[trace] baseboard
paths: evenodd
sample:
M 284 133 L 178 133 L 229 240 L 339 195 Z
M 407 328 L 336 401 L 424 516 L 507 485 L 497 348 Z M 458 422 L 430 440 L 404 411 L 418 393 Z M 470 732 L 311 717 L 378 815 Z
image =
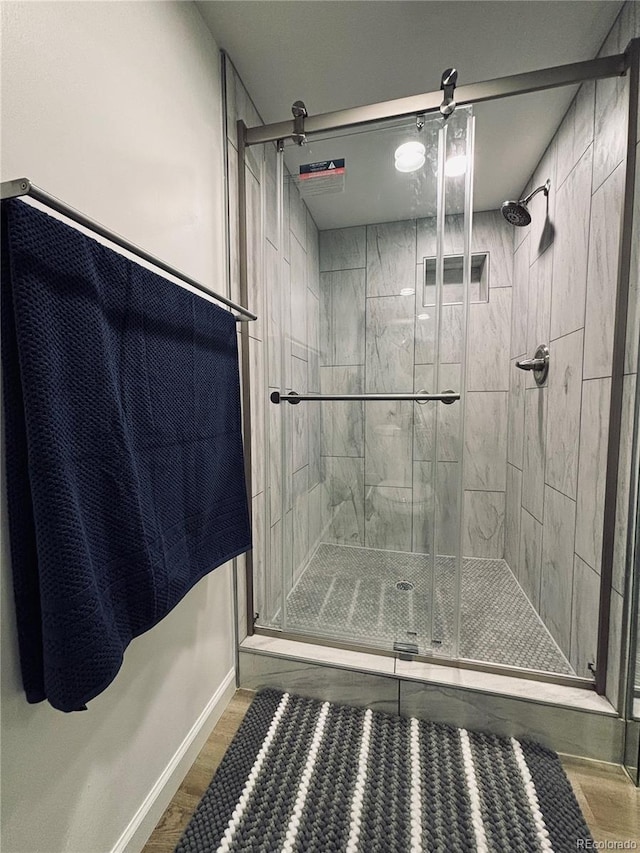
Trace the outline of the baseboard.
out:
M 234 668 L 228 673 L 192 727 L 124 831 L 112 849 L 110 853 L 140 853 L 149 837 L 166 809 L 207 738 L 228 704 L 236 689 Z

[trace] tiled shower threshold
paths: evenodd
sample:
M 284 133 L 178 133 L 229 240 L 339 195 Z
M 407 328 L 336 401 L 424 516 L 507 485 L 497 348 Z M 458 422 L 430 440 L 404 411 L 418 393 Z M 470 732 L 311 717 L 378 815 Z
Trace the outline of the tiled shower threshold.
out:
M 529 737 L 563 754 L 621 764 L 624 751 L 624 723 L 607 699 L 596 694 L 592 679 L 579 678 L 549 633 L 504 560 L 472 558 L 463 561 L 460 589 L 460 657 L 447 658 L 454 634 L 455 567 L 451 557 L 436 558 L 435 585 L 428 555 L 323 543 L 319 544 L 286 599 L 285 632 L 276 620 L 269 626 L 256 626 L 254 634 L 241 641 L 238 652 L 238 685 L 254 689 L 273 687 L 318 699 L 369 707 L 376 710 L 493 732 L 502 736 Z M 393 650 L 401 640 L 414 641 L 418 654 Z M 443 640 L 436 653 L 433 639 Z
M 528 702 L 616 717 L 617 713 L 607 699 L 588 687 L 566 685 L 528 678 L 413 660 L 407 661 L 395 657 L 345 649 L 275 636 L 271 633 L 254 633 L 240 643 L 240 651 L 255 655 L 262 655 L 310 666 L 318 666 L 378 676 L 391 677 L 399 681 L 434 685 L 444 688 L 454 688 L 491 696 L 501 696 Z

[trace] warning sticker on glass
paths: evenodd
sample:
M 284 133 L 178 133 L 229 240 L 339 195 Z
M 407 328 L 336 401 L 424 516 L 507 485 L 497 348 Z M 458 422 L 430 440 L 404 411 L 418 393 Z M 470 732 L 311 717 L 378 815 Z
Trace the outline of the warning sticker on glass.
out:
M 301 195 L 312 195 L 343 192 L 345 187 L 345 178 L 346 174 L 344 157 L 338 159 L 321 161 L 300 165 L 298 178 Z

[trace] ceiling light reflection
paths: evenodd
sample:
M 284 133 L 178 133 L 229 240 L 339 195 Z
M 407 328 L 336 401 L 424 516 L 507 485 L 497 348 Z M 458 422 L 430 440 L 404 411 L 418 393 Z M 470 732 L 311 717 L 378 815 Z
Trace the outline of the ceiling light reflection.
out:
M 401 172 L 409 172 L 414 171 L 422 167 L 425 162 L 425 147 L 422 143 L 415 141 L 410 141 L 399 146 L 396 150 L 394 155 L 395 159 L 395 168 Z
M 458 177 L 463 175 L 466 171 L 467 163 L 467 156 L 463 154 L 450 157 L 445 161 L 445 175 L 449 177 Z

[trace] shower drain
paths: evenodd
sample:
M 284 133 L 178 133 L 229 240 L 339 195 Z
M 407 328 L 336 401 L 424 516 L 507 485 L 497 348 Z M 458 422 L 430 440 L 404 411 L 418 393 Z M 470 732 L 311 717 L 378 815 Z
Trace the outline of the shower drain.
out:
M 412 591 L 414 588 L 414 584 L 408 581 L 401 581 L 396 583 L 396 591 Z

